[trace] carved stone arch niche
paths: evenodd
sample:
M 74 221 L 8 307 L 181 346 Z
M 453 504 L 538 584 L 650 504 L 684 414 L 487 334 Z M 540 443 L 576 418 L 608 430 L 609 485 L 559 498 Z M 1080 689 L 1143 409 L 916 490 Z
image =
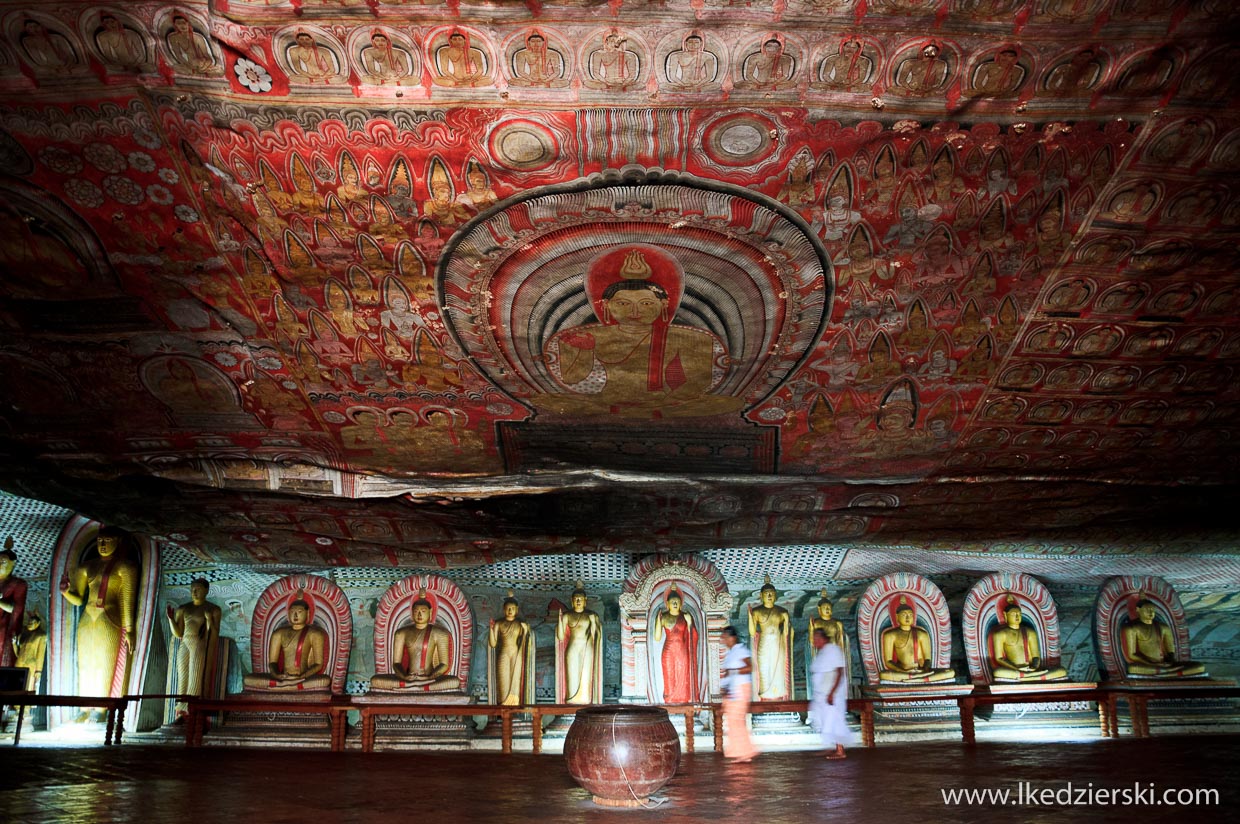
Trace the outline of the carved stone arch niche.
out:
M 662 643 L 653 641 L 653 624 L 663 607 L 673 584 L 682 595 L 684 614 L 691 616 L 696 633 L 693 649 L 696 672 L 694 701 L 706 701 L 719 692 L 719 666 L 724 652 L 720 636 L 723 628 L 727 626 L 734 602 L 722 576 L 713 564 L 697 556 L 652 555 L 636 564 L 625 582 L 620 596 L 622 664 L 622 700 L 665 703 L 661 663 Z

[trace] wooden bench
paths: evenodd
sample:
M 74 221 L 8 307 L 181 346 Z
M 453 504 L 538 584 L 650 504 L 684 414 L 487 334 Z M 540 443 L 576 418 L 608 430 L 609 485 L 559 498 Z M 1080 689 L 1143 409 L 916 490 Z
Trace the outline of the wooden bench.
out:
M 187 701 L 188 713 L 185 730 L 187 747 L 197 747 L 202 745 L 207 713 L 244 712 L 265 712 L 328 715 L 331 733 L 331 752 L 343 751 L 347 728 L 347 712 L 354 708 L 346 697 L 338 697 L 328 702 L 303 702 L 274 700 L 240 699 L 209 700 L 192 698 Z
M 517 711 L 530 713 L 533 719 L 532 730 L 533 739 L 532 744 L 533 754 L 541 753 L 543 735 L 542 730 L 542 716 L 550 716 L 571 715 L 590 706 L 601 706 L 599 705 L 553 704 L 536 704 L 517 709 Z M 638 706 L 656 706 L 667 710 L 669 714 L 683 715 L 685 719 L 685 748 L 688 753 L 694 752 L 694 716 L 700 711 L 709 711 L 712 705 L 692 704 L 670 704 L 648 705 L 643 704 Z
M 976 692 L 956 699 L 960 711 L 962 738 L 965 744 L 976 744 L 974 712 L 977 705 L 1017 704 L 1026 703 L 1062 703 L 1088 701 L 1097 702 L 1100 727 L 1103 737 L 1118 737 L 1117 706 L 1117 695 L 1112 691 L 1101 688 L 1069 688 L 1061 690 L 1048 689 L 1023 693 L 998 693 Z
M 106 728 L 104 745 L 121 744 L 125 710 L 130 697 L 101 697 L 62 695 L 42 695 L 24 692 L 0 692 L 0 706 L 18 706 L 17 725 L 14 736 L 14 747 L 19 744 L 26 706 L 100 708 L 106 710 Z
M 358 709 L 361 719 L 363 752 L 373 752 L 376 736 L 376 720 L 378 716 L 391 715 L 407 716 L 412 715 L 445 716 L 485 716 L 489 718 L 500 717 L 502 726 L 502 753 L 512 753 L 513 723 L 513 714 L 530 711 L 521 707 L 494 705 L 464 704 L 373 703 L 367 703 L 363 700 L 353 704 L 353 708 Z
M 1236 698 L 1240 697 L 1240 687 L 1234 686 L 1197 687 L 1187 686 L 1160 688 L 1152 684 L 1147 688 L 1143 685 L 1125 685 L 1105 685 L 1099 690 L 1110 695 L 1111 719 L 1113 734 L 1118 736 L 1118 718 L 1117 705 L 1118 699 L 1123 698 L 1128 702 L 1133 736 L 1140 738 L 1150 738 L 1148 703 L 1152 700 L 1176 700 L 1191 699 Z

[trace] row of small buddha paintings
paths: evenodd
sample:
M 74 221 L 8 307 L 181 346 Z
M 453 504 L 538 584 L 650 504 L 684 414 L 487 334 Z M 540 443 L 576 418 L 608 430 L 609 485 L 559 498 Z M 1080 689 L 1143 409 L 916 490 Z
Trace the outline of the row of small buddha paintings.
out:
M 718 694 L 722 631 L 732 621 L 748 629 L 757 701 L 794 698 L 794 641 L 808 644 L 814 629 L 821 629 L 847 649 L 854 637 L 866 684 L 904 686 L 956 683 L 959 674 L 951 666 L 951 617 L 943 593 L 925 577 L 913 573 L 892 573 L 872 582 L 856 603 L 855 626 L 850 634 L 824 594 L 803 631 L 779 602 L 779 593 L 769 579 L 737 621 L 732 595 L 714 565 L 694 555 L 688 559 L 639 561 L 620 596 L 623 698 L 657 703 L 705 702 Z M 6 642 L 33 671 L 41 671 L 45 646 L 58 693 L 119 694 L 144 680 L 158 589 L 149 556 L 130 548 L 118 554 L 116 534 L 102 529 L 93 551 L 62 561 L 61 598 L 53 598 L 52 639 L 36 625 Z M 305 698 L 343 692 L 353 643 L 353 616 L 348 596 L 329 578 L 306 574 L 278 578 L 259 597 L 250 622 L 250 670 L 242 679 L 245 691 Z M 371 695 L 399 696 L 436 694 L 436 700 L 466 699 L 476 630 L 467 596 L 452 581 L 436 575 L 412 575 L 390 586 L 375 605 Z M 1059 622 L 1053 599 L 1042 583 L 1025 574 L 996 573 L 981 579 L 968 591 L 960 620 L 971 682 L 983 684 L 1060 682 L 1068 676 L 1059 659 Z M 1190 660 L 1187 626 L 1178 596 L 1161 578 L 1127 576 L 1110 579 L 1099 592 L 1095 609 L 1095 643 L 1108 680 L 1204 678 L 1204 666 Z M 587 607 L 588 593 L 580 585 L 554 615 L 555 703 L 588 704 L 603 701 L 603 618 Z M 218 655 L 221 609 L 208 600 L 209 582 L 193 581 L 190 601 L 166 608 L 178 694 L 219 694 L 226 675 L 213 658 Z M 535 634 L 511 592 L 484 632 L 488 702 L 515 706 L 534 702 Z M 13 600 L 11 562 L 4 578 L 6 598 Z
M 839 33 L 825 38 L 810 32 L 745 31 L 731 44 L 707 29 L 662 30 L 643 27 L 509 26 L 498 32 L 457 25 L 410 29 L 388 26 L 327 27 L 307 24 L 247 30 L 256 49 L 231 71 L 207 20 L 176 8 L 162 8 L 140 18 L 119 10 L 86 11 L 75 27 L 39 11 L 10 14 L 0 28 L 17 59 L 0 60 L 0 78 L 25 75 L 43 84 L 85 78 L 98 66 L 111 75 L 152 75 L 168 70 L 185 77 L 222 78 L 255 94 L 286 94 L 289 84 L 329 88 L 371 87 L 471 89 L 505 87 L 553 92 L 581 88 L 602 92 L 622 92 L 659 86 L 680 93 L 806 90 L 870 95 L 876 83 L 885 83 L 892 94 L 915 98 L 945 91 L 954 85 L 967 97 L 986 98 L 1090 96 L 1101 88 L 1118 97 L 1155 97 L 1183 75 L 1180 94 L 1206 100 L 1222 91 L 1218 77 L 1231 53 L 1220 49 L 1190 63 L 1183 51 L 1167 45 L 1144 44 L 1123 55 L 1095 46 L 1066 52 L 1000 40 L 972 48 L 943 37 L 914 37 L 893 48 L 860 33 Z M 253 57 L 269 52 L 274 60 Z

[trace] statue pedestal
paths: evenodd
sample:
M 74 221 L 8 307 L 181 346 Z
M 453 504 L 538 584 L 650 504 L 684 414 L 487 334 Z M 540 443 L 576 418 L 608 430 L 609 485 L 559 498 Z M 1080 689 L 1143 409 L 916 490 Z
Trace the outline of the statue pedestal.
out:
M 916 741 L 932 739 L 954 734 L 961 729 L 960 710 L 957 699 L 971 694 L 975 687 L 971 684 L 956 684 L 949 681 L 930 684 L 870 684 L 862 687 L 862 697 L 875 700 L 875 730 L 883 734 L 885 740 L 898 741 Z M 888 705 L 882 701 L 892 701 Z
M 974 694 L 981 695 L 1002 695 L 1062 692 L 1068 690 L 1089 690 L 1097 688 L 1097 682 L 1081 682 L 1064 680 L 1051 681 L 996 682 L 988 684 L 974 684 Z M 1048 696 L 1048 701 L 1053 699 Z
M 514 741 L 528 741 L 532 739 L 533 724 L 530 715 L 515 715 L 512 720 L 512 737 Z M 474 741 L 490 741 L 499 742 L 502 738 L 502 721 L 498 718 L 488 718 L 482 730 L 476 730 L 474 734 Z
M 754 733 L 801 732 L 804 727 L 801 713 L 795 712 L 761 712 L 753 714 L 751 727 Z M 750 709 L 761 708 L 761 702 L 753 702 Z
M 1132 678 L 1102 683 L 1102 687 L 1127 704 L 1133 734 L 1137 737 L 1150 737 L 1150 710 L 1152 704 L 1160 727 L 1178 732 L 1212 732 L 1229 731 L 1236 722 L 1234 709 L 1232 705 L 1236 684 L 1235 680 L 1211 678 L 1207 675 L 1192 677 L 1160 679 L 1156 678 Z
M 476 703 L 476 699 L 463 693 L 432 693 L 417 691 L 394 691 L 373 690 L 353 698 L 353 704 L 363 707 L 426 705 L 441 706 L 461 706 L 463 716 L 402 714 L 384 715 L 381 709 L 375 712 L 375 750 L 437 749 L 456 750 L 468 749 L 476 727 L 475 721 L 468 714 L 468 706 Z
M 544 727 L 543 732 L 544 737 L 561 737 L 565 736 L 575 720 L 576 713 L 553 716 L 551 721 Z M 582 705 L 582 709 L 591 705 Z
M 207 740 L 212 744 L 258 746 L 322 746 L 331 748 L 332 730 L 330 716 L 295 712 L 282 713 L 276 710 L 230 712 L 213 722 Z M 298 704 L 306 703 L 327 704 L 339 699 L 329 691 L 267 691 L 247 689 L 227 697 L 232 700 Z
M 948 681 L 934 683 L 883 683 L 864 686 L 862 690 L 863 697 L 878 699 L 891 698 L 933 700 L 941 698 L 954 704 L 955 698 L 972 693 L 975 689 L 973 684 L 958 684 Z

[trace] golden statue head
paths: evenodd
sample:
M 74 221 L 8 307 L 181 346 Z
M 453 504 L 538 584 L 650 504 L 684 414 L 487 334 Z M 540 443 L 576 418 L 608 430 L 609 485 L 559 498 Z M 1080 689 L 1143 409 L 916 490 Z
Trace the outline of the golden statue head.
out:
M 915 624 L 916 617 L 914 608 L 906 596 L 901 595 L 894 614 L 895 622 L 901 629 L 911 630 Z
M 579 578 L 576 583 L 576 587 L 570 597 L 572 607 L 573 611 L 578 613 L 584 612 L 587 599 L 587 595 L 584 589 L 584 582 Z
M 1156 603 L 1144 595 L 1144 593 L 1137 593 L 1137 600 L 1135 606 L 1136 614 L 1141 623 L 1148 624 L 1154 623 L 1157 617 L 1157 607 Z
M 416 597 L 411 604 L 411 613 L 414 626 L 418 628 L 422 628 L 428 625 L 431 621 L 433 610 L 433 606 L 427 595 L 427 591 L 424 586 L 419 591 Z
M 310 615 L 310 603 L 306 600 L 304 590 L 299 590 L 295 598 L 288 604 L 287 618 L 290 625 L 294 630 L 299 630 L 308 624 Z
M 771 581 L 769 574 L 765 575 L 764 583 L 760 590 L 760 598 L 763 606 L 767 608 L 773 607 L 778 594 Z
M 208 580 L 200 577 L 192 581 L 190 587 L 190 594 L 191 600 L 195 605 L 200 605 L 205 602 L 210 585 Z
M 679 615 L 683 608 L 683 598 L 676 584 L 673 583 L 668 589 L 665 600 L 668 613 L 674 616 Z
M 105 526 L 100 529 L 96 539 L 96 547 L 99 554 L 102 558 L 107 558 L 113 555 L 120 547 L 122 541 L 123 533 L 119 528 L 111 526 Z
M 516 620 L 519 610 L 519 604 L 512 589 L 508 589 L 506 597 L 502 603 L 502 607 L 505 620 L 510 621 Z
M 817 610 L 820 618 L 825 621 L 831 620 L 833 613 L 833 605 L 828 596 L 827 589 L 823 588 L 820 592 L 821 597 L 817 603 Z
M 1014 629 L 1018 628 L 1022 621 L 1022 610 L 1014 595 L 1008 594 L 1002 601 L 1002 611 L 1004 620 L 1008 626 Z

